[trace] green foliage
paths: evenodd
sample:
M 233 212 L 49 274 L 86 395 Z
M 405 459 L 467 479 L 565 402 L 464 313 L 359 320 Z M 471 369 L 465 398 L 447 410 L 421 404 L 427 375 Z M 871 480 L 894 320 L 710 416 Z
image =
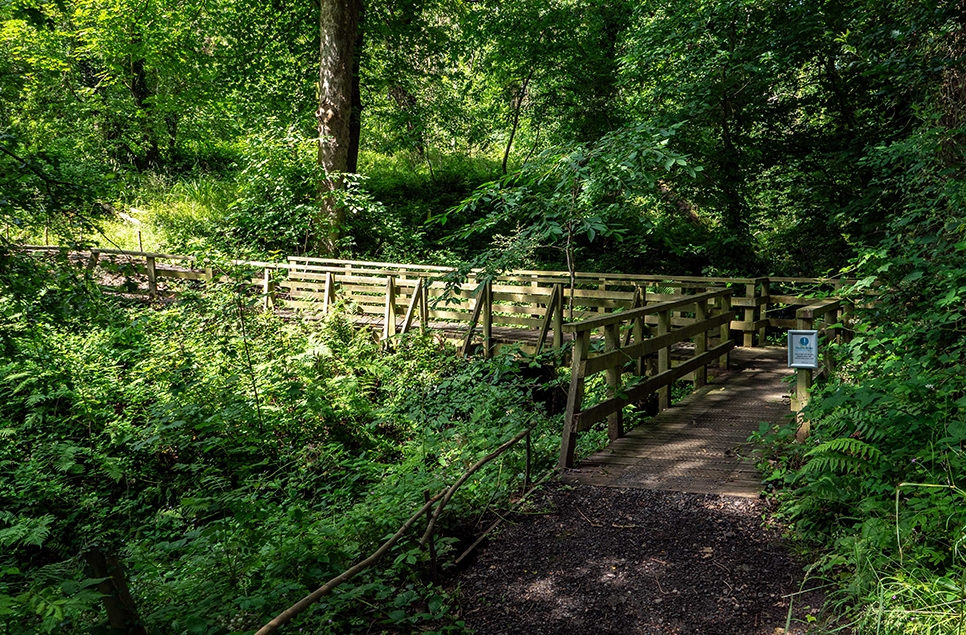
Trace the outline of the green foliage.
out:
M 811 449 L 805 455 L 806 462 L 802 469 L 801 474 L 809 474 L 814 472 L 851 473 L 871 469 L 869 463 L 877 461 L 881 458 L 881 452 L 875 447 L 854 438 L 834 438 Z
M 686 203 L 716 228 L 716 240 L 708 245 L 709 257 L 717 271 L 758 270 L 809 276 L 842 266 L 844 256 L 863 243 L 876 240 L 899 199 L 875 188 L 876 171 L 862 159 L 875 147 L 909 138 L 921 111 L 939 88 L 944 70 L 959 67 L 962 58 L 949 34 L 961 29 L 961 8 L 952 3 L 841 2 L 833 4 L 736 1 L 638 2 L 623 41 L 620 78 L 629 117 L 665 126 L 686 121 L 677 140 L 678 148 L 707 170 L 695 180 L 668 177 L 666 208 L 675 202 Z M 749 250 L 761 255 L 762 261 L 750 261 Z
M 883 199 L 897 198 L 903 203 L 876 246 L 863 250 L 854 264 L 859 281 L 850 292 L 859 305 L 852 342 L 831 349 L 840 364 L 838 374 L 817 389 L 803 415 L 811 420 L 813 433 L 806 447 L 784 450 L 775 478 L 787 482 L 783 511 L 795 524 L 796 533 L 825 549 L 820 571 L 842 584 L 833 599 L 845 619 L 854 619 L 859 633 L 948 633 L 963 624 L 963 541 L 966 530 L 961 478 L 966 468 L 966 400 L 963 396 L 966 316 L 962 306 L 966 291 L 966 221 L 963 217 L 966 184 L 961 173 L 963 128 L 936 129 L 933 117 L 925 117 L 917 136 L 878 148 L 863 161 L 877 173 L 875 184 Z
M 85 632 L 104 618 L 81 556 L 94 546 L 121 557 L 143 621 L 152 632 L 197 633 L 251 630 L 368 554 L 422 504 L 424 491 L 437 492 L 454 481 L 470 465 L 534 421 L 535 470 L 553 467 L 560 427 L 535 404 L 519 363 L 510 356 L 466 362 L 432 338 L 400 337 L 388 352 L 367 330 L 355 331 L 348 315 L 335 311 L 320 325 L 292 322 L 252 311 L 259 299 L 243 293 L 250 271 L 200 293 L 186 289 L 176 304 L 153 308 L 113 306 L 67 261 L 60 275 L 19 255 L 0 296 L 4 348 L 0 353 L 0 546 L 0 614 L 13 633 Z M 411 538 L 399 544 L 382 565 L 356 579 L 299 621 L 316 632 L 343 633 L 388 626 L 448 628 L 457 625 L 447 594 L 426 581 L 427 554 Z M 450 501 L 435 540 L 443 564 L 455 556 L 450 530 L 507 499 L 523 485 L 523 452 L 516 449 L 480 472 Z M 46 307 L 32 298 L 67 274 L 79 277 L 76 294 L 89 302 Z
M 465 239 L 475 235 L 491 236 L 494 243 L 490 250 L 475 255 L 474 262 L 496 271 L 508 269 L 531 257 L 535 250 L 552 249 L 562 253 L 569 272 L 576 271 L 578 240 L 591 244 L 596 238 L 620 240 L 625 230 L 619 225 L 622 218 L 635 216 L 637 198 L 649 193 L 662 173 L 679 166 L 692 175 L 701 169 L 689 166 L 686 157 L 671 150 L 667 145 L 675 129 L 653 130 L 645 126 L 632 126 L 609 133 L 593 144 L 577 144 L 549 150 L 507 177 L 481 186 L 467 199 L 437 220 L 441 224 L 459 216 L 477 218 L 457 232 L 454 238 Z

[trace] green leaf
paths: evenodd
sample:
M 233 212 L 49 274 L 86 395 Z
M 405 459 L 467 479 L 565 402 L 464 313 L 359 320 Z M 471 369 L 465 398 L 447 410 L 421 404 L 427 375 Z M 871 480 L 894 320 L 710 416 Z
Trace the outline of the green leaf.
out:
M 914 270 L 908 274 L 902 279 L 901 283 L 906 283 L 913 282 L 922 278 L 925 273 L 921 270 Z

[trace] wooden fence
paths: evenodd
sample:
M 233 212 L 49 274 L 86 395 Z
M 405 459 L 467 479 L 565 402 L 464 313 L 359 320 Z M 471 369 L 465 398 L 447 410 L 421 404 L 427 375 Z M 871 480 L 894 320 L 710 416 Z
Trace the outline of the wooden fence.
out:
M 623 408 L 657 392 L 659 410 L 670 406 L 670 384 L 689 375 L 697 388 L 705 384 L 708 364 L 716 363 L 726 368 L 728 352 L 735 346 L 729 332 L 733 314 L 731 289 L 722 288 L 568 324 L 562 328 L 576 336 L 572 356 L 572 370 L 559 463 L 560 467 L 572 467 L 577 434 L 606 419 L 611 441 L 624 435 Z M 583 406 L 584 386 L 587 377 L 606 371 L 607 394 L 605 399 L 587 409 Z M 693 345 L 693 353 L 676 365 L 671 354 L 689 340 Z M 598 354 L 592 350 L 594 332 L 603 333 L 604 350 Z M 621 377 L 627 371 L 640 380 L 635 386 L 625 386 Z M 713 336 L 718 342 L 709 348 Z
M 713 289 L 729 289 L 732 315 L 720 334 L 724 343 L 733 331 L 739 332 L 738 342 L 745 346 L 766 343 L 767 329 L 806 328 L 812 319 L 831 323 L 848 309 L 833 300 L 816 303 L 816 295 L 828 295 L 847 281 L 836 279 L 770 277 L 751 278 L 679 276 L 577 272 L 572 283 L 567 271 L 516 270 L 485 281 L 477 270 L 461 281 L 453 280 L 455 270 L 450 267 L 291 256 L 283 262 L 231 261 L 231 265 L 242 269 L 245 281 L 260 298 L 263 309 L 294 313 L 309 319 L 325 316 L 339 302 L 358 324 L 376 328 L 384 340 L 416 329 L 431 330 L 456 343 L 464 355 L 477 350 L 488 356 L 505 344 L 515 344 L 533 353 L 549 345 L 559 349 L 566 340 L 579 339 L 582 332 L 567 324 L 671 302 L 686 302 L 669 311 L 670 328 L 690 326 L 694 317 L 693 299 Z M 70 254 L 80 264 L 99 273 L 98 279 L 106 291 L 157 298 L 171 292 L 171 281 L 209 281 L 225 275 L 191 256 L 105 249 Z M 804 406 L 813 373 L 799 371 L 797 407 Z M 648 310 L 641 314 L 649 328 L 660 324 L 660 313 Z M 49 252 L 63 248 L 26 246 L 26 251 Z

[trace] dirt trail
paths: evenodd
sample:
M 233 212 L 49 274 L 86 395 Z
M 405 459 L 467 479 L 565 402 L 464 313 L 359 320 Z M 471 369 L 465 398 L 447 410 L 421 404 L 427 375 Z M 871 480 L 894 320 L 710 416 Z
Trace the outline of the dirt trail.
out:
M 775 635 L 783 633 L 789 610 L 789 595 L 800 592 L 804 570 L 790 555 L 777 527 L 762 526 L 767 501 L 684 493 L 557 485 L 537 497 L 529 515 L 514 514 L 501 533 L 478 551 L 471 566 L 458 576 L 463 619 L 481 635 L 523 634 L 532 635 L 602 634 L 643 635 Z M 795 595 L 791 633 L 808 633 L 808 620 L 816 615 L 822 599 L 815 591 Z

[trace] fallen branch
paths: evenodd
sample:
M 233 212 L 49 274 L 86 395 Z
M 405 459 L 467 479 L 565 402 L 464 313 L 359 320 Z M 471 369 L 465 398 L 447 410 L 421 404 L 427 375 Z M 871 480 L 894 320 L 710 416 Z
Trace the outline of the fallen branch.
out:
M 324 596 L 339 586 L 378 561 L 412 526 L 420 517 L 424 514 L 443 496 L 445 490 L 429 500 L 391 537 L 372 555 L 339 575 L 280 614 L 257 631 L 255 635 L 267 635 L 294 618 Z
M 432 535 L 435 524 L 441 514 L 443 509 L 458 489 L 470 476 L 487 463 L 496 458 L 511 447 L 524 438 L 532 431 L 535 426 L 530 427 L 502 445 L 493 452 L 480 460 L 470 468 L 449 488 L 445 490 L 445 494 L 442 500 L 435 510 L 424 534 L 420 541 L 420 547 L 424 547 Z
M 427 514 L 436 502 L 441 501 L 430 520 L 420 545 L 424 546 L 430 535 L 443 507 L 452 497 L 460 486 L 475 472 L 490 461 L 496 458 L 531 432 L 533 425 L 504 444 L 469 468 L 455 483 L 430 499 L 400 527 L 401 528 L 370 556 L 331 580 L 270 621 L 257 631 L 254 635 L 268 635 L 297 616 L 330 592 L 374 564 L 392 548 L 412 527 L 423 514 Z
M 598 528 L 602 527 L 602 525 L 601 524 L 592 522 L 579 508 L 577 510 L 580 515 L 593 527 Z
M 509 511 L 513 513 L 532 515 L 547 515 L 559 513 L 555 511 L 551 512 L 528 513 L 516 511 L 525 502 L 527 498 L 532 492 L 537 490 L 546 480 L 557 473 L 556 468 L 550 470 L 529 490 L 520 499 Z M 504 517 L 497 515 L 499 519 L 492 524 L 480 535 L 476 539 L 454 562 L 455 565 L 459 565 L 490 533 L 504 521 Z

